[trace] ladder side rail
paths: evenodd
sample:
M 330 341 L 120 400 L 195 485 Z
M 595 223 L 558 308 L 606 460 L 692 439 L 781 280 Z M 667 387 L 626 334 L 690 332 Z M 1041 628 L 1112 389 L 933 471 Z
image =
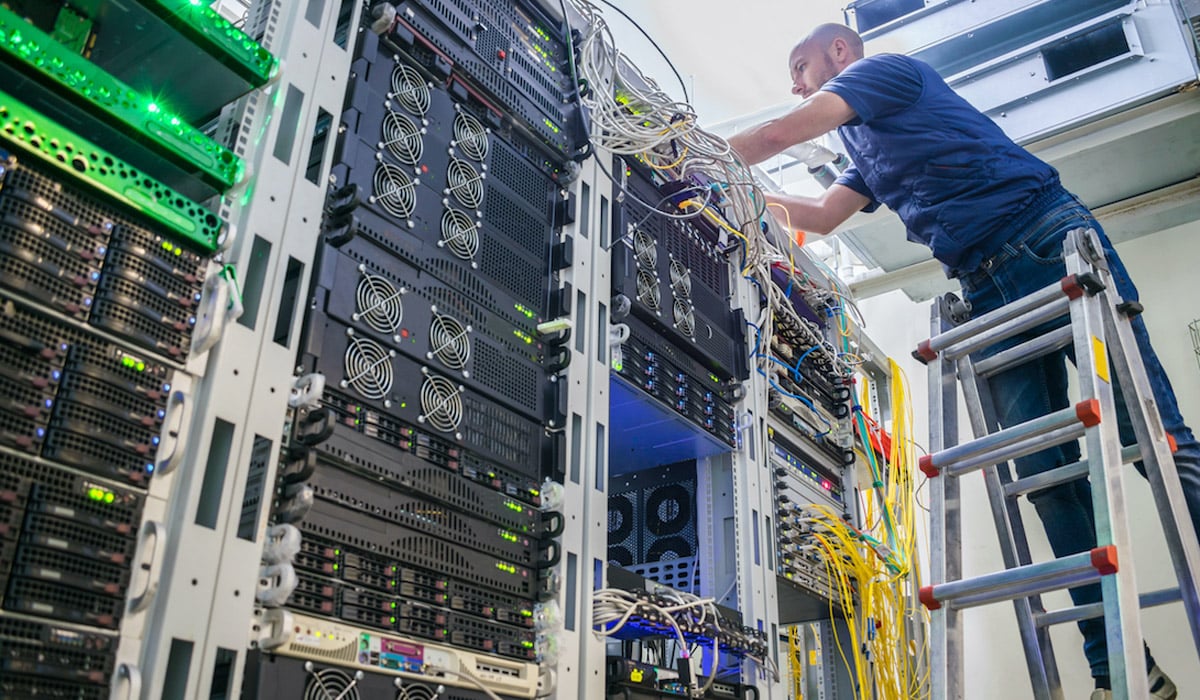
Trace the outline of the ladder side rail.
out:
M 1123 469 L 1116 420 L 1115 400 L 1107 367 L 1107 349 L 1101 300 L 1098 296 L 1083 294 L 1071 304 L 1071 317 L 1082 401 L 1094 399 L 1100 403 L 1101 422 L 1087 429 L 1085 437 L 1086 453 L 1089 464 L 1097 548 L 1113 545 L 1126 559 L 1123 566 L 1117 561 L 1116 571 L 1101 578 L 1110 676 L 1115 700 L 1138 700 L 1149 696 L 1138 603 L 1138 593 L 1131 558 L 1132 551 L 1123 486 Z M 1065 262 L 1068 274 L 1080 274 L 1092 271 L 1092 265 L 1085 260 L 1081 249 L 1085 234 L 1082 228 L 1070 232 L 1064 245 Z
M 1117 311 L 1122 301 L 1105 272 L 1106 281 L 1109 285 L 1103 293 L 1106 332 L 1119 343 L 1110 349 L 1115 375 L 1124 396 L 1158 512 L 1179 585 L 1179 591 L 1198 653 L 1200 646 L 1200 547 L 1183 492 L 1178 473 L 1131 325 L 1131 319 Z
M 958 480 L 932 477 L 929 481 L 930 493 L 930 576 L 932 585 L 961 579 L 961 507 Z M 931 678 L 931 692 L 933 700 L 964 700 L 963 644 L 962 613 L 952 605 L 931 612 L 930 656 Z M 930 452 L 935 453 L 958 443 L 957 391 L 954 364 L 938 355 L 929 362 Z M 951 327 L 945 299 L 940 297 L 931 307 L 931 335 L 936 335 Z

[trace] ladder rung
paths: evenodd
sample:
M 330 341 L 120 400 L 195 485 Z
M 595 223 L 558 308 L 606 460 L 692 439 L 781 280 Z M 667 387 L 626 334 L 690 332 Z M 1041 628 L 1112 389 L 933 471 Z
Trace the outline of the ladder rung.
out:
M 1090 466 L 1087 460 L 1083 460 L 1050 470 L 1014 481 L 1005 485 L 1005 495 L 1009 498 L 1014 498 L 1021 495 L 1067 482 L 1088 475 Z M 1122 464 L 1128 464 L 1135 461 L 1141 457 L 1140 448 L 1136 445 L 1122 448 L 1121 454 Z
M 1008 457 L 1002 449 L 1035 437 L 1044 436 L 1061 428 L 1082 424 L 1085 428 L 1099 424 L 1101 418 L 1099 401 L 1090 398 L 1075 405 L 987 435 L 951 448 L 919 458 L 919 467 L 930 478 L 938 476 L 943 468 L 985 454 L 994 459 L 993 463 L 1007 461 Z
M 988 347 L 1008 338 L 1012 337 L 1069 314 L 1070 300 L 1065 297 L 1061 297 L 1022 316 L 990 329 L 976 334 L 954 345 L 946 347 L 942 352 L 945 358 L 954 359 Z
M 975 363 L 974 370 L 977 376 L 988 378 L 1011 367 L 1018 366 L 1037 358 L 1071 345 L 1073 341 L 1073 329 L 1069 324 L 1026 342 Z
M 959 477 L 976 470 L 1009 461 L 1078 439 L 1084 435 L 1086 428 L 1081 424 L 1074 424 L 1040 435 L 1031 436 L 1011 445 L 998 448 L 946 466 L 942 471 L 947 476 Z
M 1038 627 L 1046 627 L 1059 624 L 1101 617 L 1104 613 L 1103 602 L 1090 604 L 1037 614 L 1034 619 Z M 1139 607 L 1145 609 L 1175 602 L 1181 600 L 1181 594 L 1178 588 L 1170 588 L 1139 594 Z
M 924 587 L 919 590 L 919 599 L 928 609 L 935 610 L 947 603 L 959 609 L 1030 596 L 1053 590 L 1073 587 L 1097 580 L 1100 576 L 1115 573 L 1118 569 L 1116 547 L 1110 545 L 1056 559 L 1017 567 L 970 578 Z
M 919 344 L 914 356 L 923 361 L 930 361 L 943 351 L 964 341 L 994 330 L 1006 323 L 1056 302 L 1065 310 L 1069 301 L 1082 295 L 1085 290 L 1094 292 L 1103 289 L 1103 283 L 1089 272 L 1082 275 L 1069 275 L 1058 282 L 933 337 Z M 1013 335 L 1011 334 L 992 338 L 991 342 Z

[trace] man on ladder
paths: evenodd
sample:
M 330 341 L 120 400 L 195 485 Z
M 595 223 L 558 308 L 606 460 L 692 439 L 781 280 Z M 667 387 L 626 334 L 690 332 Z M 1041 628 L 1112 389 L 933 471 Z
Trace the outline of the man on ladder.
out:
M 1061 186 L 1056 171 L 1011 141 L 994 123 L 955 94 L 929 65 L 909 57 L 885 54 L 864 59 L 861 37 L 845 26 L 830 24 L 817 27 L 793 49 L 789 58 L 794 93 L 808 98 L 789 113 L 733 136 L 729 143 L 750 165 L 837 128 L 855 164 L 818 198 L 767 195 L 787 210 L 794 228 L 825 235 L 856 212 L 887 204 L 906 223 L 909 239 L 929 246 L 950 276 L 960 279 L 973 316 L 982 315 L 1044 287 L 1048 281 L 1064 277 L 1063 244 L 1068 231 L 1079 228 L 1096 230 L 1119 294 L 1125 301 L 1136 301 L 1138 295 L 1118 256 L 1087 208 Z M 1008 427 L 1068 405 L 1064 349 L 1025 366 L 1014 368 L 991 380 L 998 421 Z M 1136 317 L 1131 324 L 1164 426 L 1176 444 L 1175 460 L 1194 529 L 1200 534 L 1200 445 L 1184 422 L 1167 377 L 1150 344 L 1143 321 Z M 1089 482 L 1078 479 L 1030 494 L 1058 558 L 1096 547 Z M 1092 700 L 1111 698 L 1104 622 L 1094 619 L 1080 623 L 1086 656 L 1097 685 Z M 1017 474 L 1023 477 L 1078 460 L 1078 443 L 1070 443 L 1016 460 Z M 1155 664 L 1147 649 L 1148 687 L 1153 698 L 1176 698 L 1175 686 Z M 1099 601 L 1098 583 L 1070 590 L 1076 605 Z M 1118 399 L 1123 441 L 1133 441 L 1123 403 Z

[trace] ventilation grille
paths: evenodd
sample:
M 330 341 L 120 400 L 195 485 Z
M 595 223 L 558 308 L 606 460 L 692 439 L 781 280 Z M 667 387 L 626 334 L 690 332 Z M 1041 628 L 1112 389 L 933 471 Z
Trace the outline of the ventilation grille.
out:
M 488 131 L 481 122 L 468 112 L 460 110 L 454 119 L 453 126 L 455 145 L 469 158 L 481 162 L 486 161 L 489 150 L 489 136 Z
M 692 337 L 695 331 L 695 320 L 693 311 L 691 306 L 686 300 L 680 299 L 676 299 L 673 304 L 673 319 L 676 329 L 685 336 Z
M 411 119 L 398 112 L 389 111 L 382 123 L 382 140 L 379 146 L 385 149 L 402 163 L 415 166 L 419 163 L 423 152 L 423 144 L 421 132 Z
M 476 222 L 473 218 L 462 212 L 448 207 L 443 215 L 441 223 L 441 240 L 438 245 L 446 247 L 456 256 L 465 260 L 471 260 L 477 254 L 479 246 L 479 230 Z
M 419 420 L 442 432 L 453 432 L 460 426 L 463 415 L 463 407 L 460 389 L 452 382 L 440 376 L 427 376 L 420 393 L 421 413 Z
M 691 293 L 691 278 L 690 271 L 682 264 L 677 260 L 671 260 L 669 272 L 672 292 L 675 297 L 683 299 L 690 299 Z
M 470 357 L 471 347 L 468 329 L 456 319 L 447 315 L 435 314 L 432 319 L 429 340 L 432 354 L 452 369 L 461 370 L 465 368 Z
M 367 273 L 365 266 L 360 265 L 359 269 L 362 275 L 356 290 L 356 312 L 351 316 L 355 322 L 363 321 L 371 328 L 379 332 L 395 336 L 398 335 L 403 319 L 402 291 L 384 277 Z
M 550 230 L 550 225 L 547 217 L 538 218 L 515 202 L 503 188 L 491 188 L 488 194 L 488 206 L 484 216 L 486 221 L 497 231 L 513 242 L 540 259 L 545 257 Z M 493 173 L 499 178 L 499 173 L 493 169 Z
M 424 115 L 430 107 L 430 93 L 428 85 L 419 73 L 411 67 L 398 63 L 393 69 L 391 80 L 391 91 L 388 96 L 395 100 L 409 112 L 419 115 Z
M 339 669 L 331 668 L 313 669 L 311 665 L 304 668 L 309 674 L 308 678 L 304 685 L 304 700 L 357 700 L 361 697 L 358 693 L 358 679 Z
M 345 376 L 341 382 L 341 388 L 352 388 L 367 400 L 382 400 L 390 394 L 394 379 L 392 364 L 390 360 L 394 355 L 394 351 L 389 351 L 371 339 L 355 337 L 352 330 L 347 330 L 348 344 L 344 361 Z
M 380 163 L 374 172 L 373 187 L 374 194 L 371 198 L 372 202 L 377 204 L 390 214 L 399 218 L 408 218 L 413 213 L 415 206 L 415 183 L 401 168 L 385 163 Z
M 543 219 L 549 219 L 549 200 L 555 185 L 547 176 L 528 161 L 515 153 L 509 145 L 498 140 L 492 150 L 490 170 L 494 177 L 520 198 L 524 199 Z
M 461 205 L 474 209 L 481 206 L 484 194 L 483 182 L 484 176 L 472 165 L 467 161 L 455 158 L 451 160 L 448 170 L 446 194 L 451 194 Z
M 650 273 L 643 270 L 639 270 L 637 278 L 637 298 L 644 305 L 657 312 L 661 309 L 661 302 L 660 291 L 657 279 Z
M 657 246 L 652 236 L 642 229 L 636 229 L 633 238 L 633 245 L 638 267 L 643 270 L 652 271 L 656 268 L 657 262 Z

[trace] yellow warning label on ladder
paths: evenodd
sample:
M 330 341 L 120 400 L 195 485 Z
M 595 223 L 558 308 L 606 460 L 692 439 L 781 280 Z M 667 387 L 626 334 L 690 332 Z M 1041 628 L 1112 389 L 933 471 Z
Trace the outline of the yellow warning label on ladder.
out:
M 1109 370 L 1108 357 L 1105 342 L 1096 336 L 1092 336 L 1092 343 L 1093 353 L 1097 376 L 1106 383 L 1111 383 L 1110 379 Z

